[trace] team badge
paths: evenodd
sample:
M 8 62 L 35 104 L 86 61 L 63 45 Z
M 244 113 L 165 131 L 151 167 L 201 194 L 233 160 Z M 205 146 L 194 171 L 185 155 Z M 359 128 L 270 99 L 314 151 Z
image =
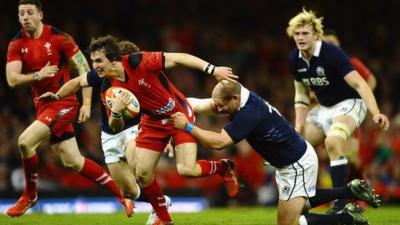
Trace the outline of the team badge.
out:
M 317 67 L 316 72 L 318 76 L 326 76 L 325 72 L 323 67 Z

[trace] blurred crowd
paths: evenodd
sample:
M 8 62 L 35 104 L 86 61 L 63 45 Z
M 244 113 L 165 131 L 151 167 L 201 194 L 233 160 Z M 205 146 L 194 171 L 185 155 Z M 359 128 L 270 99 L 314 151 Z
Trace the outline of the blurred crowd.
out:
M 293 77 L 288 73 L 287 56 L 294 44 L 284 33 L 289 19 L 301 10 L 302 4 L 289 1 L 189 1 L 177 0 L 97 1 L 91 0 L 62 2 L 43 0 L 44 21 L 70 34 L 84 51 L 93 37 L 110 33 L 120 38 L 133 41 L 143 50 L 156 50 L 191 53 L 218 65 L 231 66 L 244 85 L 266 99 L 292 122 L 294 117 L 293 98 Z M 336 30 L 342 42 L 342 46 L 348 54 L 358 55 L 376 76 L 378 85 L 375 93 L 381 110 L 391 118 L 391 128 L 384 133 L 374 125 L 371 118 L 367 117 L 362 126 L 362 135 L 360 139 L 359 164 L 355 166 L 354 176 L 367 178 L 387 202 L 400 202 L 400 100 L 400 48 L 398 23 L 400 19 L 397 15 L 400 5 L 399 1 L 388 1 L 384 4 L 371 0 L 366 5 L 351 1 L 339 5 L 334 1 L 323 2 L 311 1 L 305 7 L 316 11 L 318 16 L 324 16 L 324 26 Z M 277 199 L 272 168 L 263 166 L 263 161 L 245 141 L 220 153 L 200 147 L 198 158 L 214 159 L 229 157 L 234 159 L 243 189 L 236 201 L 227 200 L 220 177 L 193 179 L 182 178 L 176 172 L 173 158 L 163 157 L 158 168 L 158 175 L 167 193 L 182 195 L 200 195 L 208 197 L 213 205 L 236 204 L 271 204 Z M 6 83 L 5 68 L 7 45 L 19 29 L 17 18 L 17 1 L 6 1 L 0 16 L 2 23 L 0 29 L 0 56 L 2 76 L 0 83 L 0 193 L 21 192 L 24 183 L 17 143 L 19 134 L 34 120 L 33 102 L 28 88 L 11 90 Z M 41 164 L 39 188 L 43 191 L 55 192 L 70 189 L 85 190 L 97 188 L 94 184 L 63 168 L 60 161 L 46 144 L 39 149 Z M 183 68 L 166 71 L 172 81 L 186 96 L 209 97 L 215 83 L 214 79 L 206 74 Z M 76 127 L 80 149 L 83 154 L 105 165 L 100 143 L 99 100 L 93 99 L 92 120 Z M 319 184 L 326 187 L 331 185 L 328 171 L 329 165 L 325 150 L 318 149 L 320 160 Z M 227 120 L 221 117 L 204 118 L 198 116 L 197 121 L 200 127 L 219 130 Z

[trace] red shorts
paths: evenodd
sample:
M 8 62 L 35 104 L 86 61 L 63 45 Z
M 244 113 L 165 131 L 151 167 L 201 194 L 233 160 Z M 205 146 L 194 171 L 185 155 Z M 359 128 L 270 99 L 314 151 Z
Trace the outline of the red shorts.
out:
M 62 141 L 74 136 L 74 131 L 73 124 L 77 116 L 79 103 L 71 101 L 66 102 L 58 101 L 56 102 L 48 103 L 39 108 L 36 115 L 37 119 L 49 127 L 51 131 L 51 137 L 50 142 L 54 143 Z
M 172 122 L 168 119 L 154 119 L 147 115 L 143 115 L 140 122 L 139 127 L 139 133 L 136 139 L 136 146 L 142 148 L 148 149 L 156 151 L 161 152 L 165 149 L 165 147 L 172 137 L 176 146 L 183 143 L 197 143 L 196 139 L 191 135 L 182 130 L 174 129 Z M 194 116 L 188 119 L 193 123 L 194 121 Z

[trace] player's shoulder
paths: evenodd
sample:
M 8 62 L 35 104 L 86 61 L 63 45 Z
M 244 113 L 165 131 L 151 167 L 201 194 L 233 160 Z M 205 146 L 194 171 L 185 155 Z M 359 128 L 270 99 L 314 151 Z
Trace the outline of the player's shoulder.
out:
M 345 51 L 340 47 L 329 43 L 323 42 L 322 43 L 321 50 L 321 54 L 331 56 L 342 56 L 344 54 L 346 55 Z
M 46 28 L 47 26 L 47 28 L 52 35 L 57 35 L 68 36 L 68 34 L 60 29 L 56 27 L 49 25 L 45 25 Z
M 288 56 L 289 62 L 292 62 L 298 59 L 299 57 L 299 50 L 297 48 L 293 48 L 295 49 L 291 50 Z
M 134 69 L 138 68 L 143 59 L 144 55 L 144 52 L 134 52 L 136 53 L 132 53 L 128 55 L 126 55 L 127 59 L 127 61 L 129 65 L 132 69 Z
M 21 40 L 23 38 L 23 34 L 21 30 L 19 31 L 18 31 L 10 41 L 11 42 L 15 42 Z

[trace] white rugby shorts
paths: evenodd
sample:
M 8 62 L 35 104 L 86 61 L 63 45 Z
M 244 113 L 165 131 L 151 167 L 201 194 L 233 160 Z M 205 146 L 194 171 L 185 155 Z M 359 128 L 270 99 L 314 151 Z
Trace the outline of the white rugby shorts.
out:
M 324 106 L 320 105 L 315 106 L 307 115 L 306 121 L 311 123 L 323 129 L 325 135 L 327 135 L 329 129 L 332 124 L 334 118 L 343 115 L 348 115 L 352 117 L 356 122 L 358 128 L 365 118 L 367 113 L 367 107 L 365 103 L 362 99 L 348 99 L 343 101 L 342 101 L 333 106 L 329 107 Z
M 105 163 L 110 164 L 108 163 L 113 163 L 121 161 L 120 160 L 120 159 L 125 157 L 125 152 L 126 144 L 132 139 L 136 138 L 136 137 L 138 133 L 138 126 L 136 125 L 122 131 L 119 133 L 112 135 L 102 131 L 101 134 L 102 148 L 104 153 L 105 159 Z
M 318 173 L 318 159 L 314 149 L 307 141 L 307 149 L 303 156 L 297 161 L 293 163 L 282 168 L 276 170 L 276 180 L 278 188 L 279 194 L 279 199 L 285 201 L 301 196 L 307 198 L 315 196 L 316 190 L 316 185 Z

